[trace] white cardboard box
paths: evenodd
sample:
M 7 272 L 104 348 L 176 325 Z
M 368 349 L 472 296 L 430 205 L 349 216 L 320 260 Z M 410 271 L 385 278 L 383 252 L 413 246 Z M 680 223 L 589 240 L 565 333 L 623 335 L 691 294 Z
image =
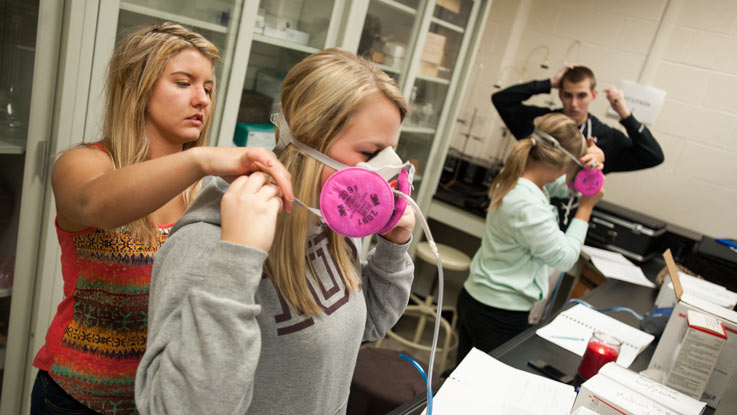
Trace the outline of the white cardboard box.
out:
M 679 346 L 676 356 L 665 383 L 668 386 L 696 399 L 700 399 L 709 379 L 723 347 L 727 340 L 726 331 L 722 323 L 716 318 L 690 309 L 687 313 L 687 330 Z
M 701 415 L 704 411 L 706 404 L 659 383 L 644 377 L 611 361 L 600 369 L 598 373 L 582 385 L 572 409 L 572 412 L 584 407 L 599 414 L 612 415 L 632 414 L 653 415 L 677 414 L 682 415 Z
M 731 382 L 736 381 L 734 374 L 737 369 L 737 312 L 721 307 L 697 297 L 684 293 L 680 281 L 676 267 L 668 251 L 665 256 L 670 276 L 675 288 L 676 296 L 680 298 L 673 311 L 649 364 L 648 369 L 658 370 L 668 374 L 673 366 L 678 347 L 688 327 L 686 319 L 689 310 L 694 310 L 719 319 L 724 326 L 727 336 L 727 340 L 702 395 L 700 400 L 706 402 L 710 407 L 715 408 L 719 405 L 725 391 Z
M 446 37 L 437 33 L 427 32 L 423 51 L 421 56 L 421 60 L 436 65 L 441 65 L 444 59 L 445 51 Z
M 699 298 L 684 294 L 676 305 L 663 333 L 647 369 L 656 369 L 669 374 L 675 361 L 678 346 L 688 327 L 687 316 L 689 310 L 696 310 L 719 319 L 724 325 L 727 335 L 727 340 L 702 395 L 701 400 L 705 401 L 710 407 L 717 408 L 725 390 L 731 381 L 737 368 L 737 312 L 720 307 Z

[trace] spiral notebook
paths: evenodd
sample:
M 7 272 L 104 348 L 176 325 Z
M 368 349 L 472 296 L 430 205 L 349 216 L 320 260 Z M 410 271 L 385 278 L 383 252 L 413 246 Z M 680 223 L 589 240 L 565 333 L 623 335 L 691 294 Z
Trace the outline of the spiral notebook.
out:
M 595 330 L 604 332 L 616 337 L 623 342 L 617 362 L 620 366 L 629 367 L 640 352 L 646 348 L 654 339 L 652 335 L 635 328 L 597 311 L 578 303 L 573 307 L 561 313 L 550 323 L 536 331 L 537 335 L 580 356 L 584 354 L 590 337 Z

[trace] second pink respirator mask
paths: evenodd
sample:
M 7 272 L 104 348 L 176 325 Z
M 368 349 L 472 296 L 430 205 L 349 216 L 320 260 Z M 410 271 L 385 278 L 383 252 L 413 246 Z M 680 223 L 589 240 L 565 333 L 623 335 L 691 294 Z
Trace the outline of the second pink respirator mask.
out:
M 360 162 L 353 168 L 335 160 L 295 139 L 292 135 L 285 117 L 279 115 L 279 137 L 275 152 L 278 154 L 290 144 L 294 145 L 299 151 L 336 170 L 325 183 L 321 191 L 318 210 L 307 206 L 298 200 L 296 202 L 322 218 L 330 228 L 339 234 L 349 237 L 363 237 L 378 233 L 386 233 L 396 225 L 407 207 L 407 202 L 398 192 L 408 196 L 411 191 L 411 184 L 415 168 L 409 163 L 403 163 L 391 147 L 385 148 L 367 162 Z
M 560 144 L 554 137 L 536 128 L 532 134 L 533 141 L 539 139 L 562 151 L 582 168 L 573 180 L 568 182 L 568 186 L 570 189 L 580 193 L 585 196 L 590 196 L 598 193 L 603 185 L 604 174 L 599 170 L 595 168 L 590 168 L 584 165 L 576 157 L 563 147 Z

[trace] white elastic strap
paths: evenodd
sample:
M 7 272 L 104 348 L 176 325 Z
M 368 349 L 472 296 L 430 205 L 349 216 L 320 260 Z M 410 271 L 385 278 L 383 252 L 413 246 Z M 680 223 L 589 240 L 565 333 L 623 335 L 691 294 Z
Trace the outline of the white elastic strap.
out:
M 592 136 L 591 118 L 587 116 L 587 122 L 581 125 L 579 129 L 582 134 L 584 138 L 588 139 L 588 137 Z M 588 131 L 588 135 L 584 132 L 587 130 Z
M 287 122 L 284 116 L 280 114 L 275 114 L 278 118 L 279 122 L 279 139 L 276 147 L 281 151 L 291 143 L 301 151 L 307 154 L 323 164 L 328 166 L 336 170 L 342 170 L 350 167 L 346 165 L 326 156 L 320 152 L 295 139 L 292 134 Z M 272 115 L 272 123 L 273 121 L 274 115 Z
M 307 209 L 322 219 L 323 218 L 320 210 L 315 208 L 310 207 L 298 199 L 296 198 L 293 200 L 299 205 Z
M 569 197 L 568 203 L 564 207 L 564 215 L 563 222 L 564 226 L 568 225 L 570 213 L 571 209 L 572 209 L 573 201 L 575 197 L 575 193 L 572 193 Z
M 555 148 L 560 150 L 564 153 L 570 158 L 578 165 L 582 168 L 585 168 L 585 165 L 578 160 L 575 156 L 562 146 L 560 144 L 557 139 L 556 139 L 551 135 L 543 131 L 536 128 L 533 133 L 533 135 L 545 140 L 551 144 Z

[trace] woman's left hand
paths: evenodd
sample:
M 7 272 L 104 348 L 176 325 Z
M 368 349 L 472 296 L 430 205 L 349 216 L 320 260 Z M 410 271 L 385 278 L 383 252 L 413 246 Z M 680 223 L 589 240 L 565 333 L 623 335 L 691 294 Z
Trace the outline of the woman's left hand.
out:
M 605 156 L 603 150 L 596 145 L 593 141 L 593 136 L 587 139 L 588 151 L 584 156 L 580 158 L 580 162 L 587 166 L 594 164 L 598 170 L 602 170 L 604 166 Z
M 410 240 L 415 224 L 415 218 L 414 211 L 411 206 L 408 205 L 405 210 L 402 216 L 395 226 L 388 232 L 382 235 L 386 239 L 394 244 L 401 245 L 405 244 Z

